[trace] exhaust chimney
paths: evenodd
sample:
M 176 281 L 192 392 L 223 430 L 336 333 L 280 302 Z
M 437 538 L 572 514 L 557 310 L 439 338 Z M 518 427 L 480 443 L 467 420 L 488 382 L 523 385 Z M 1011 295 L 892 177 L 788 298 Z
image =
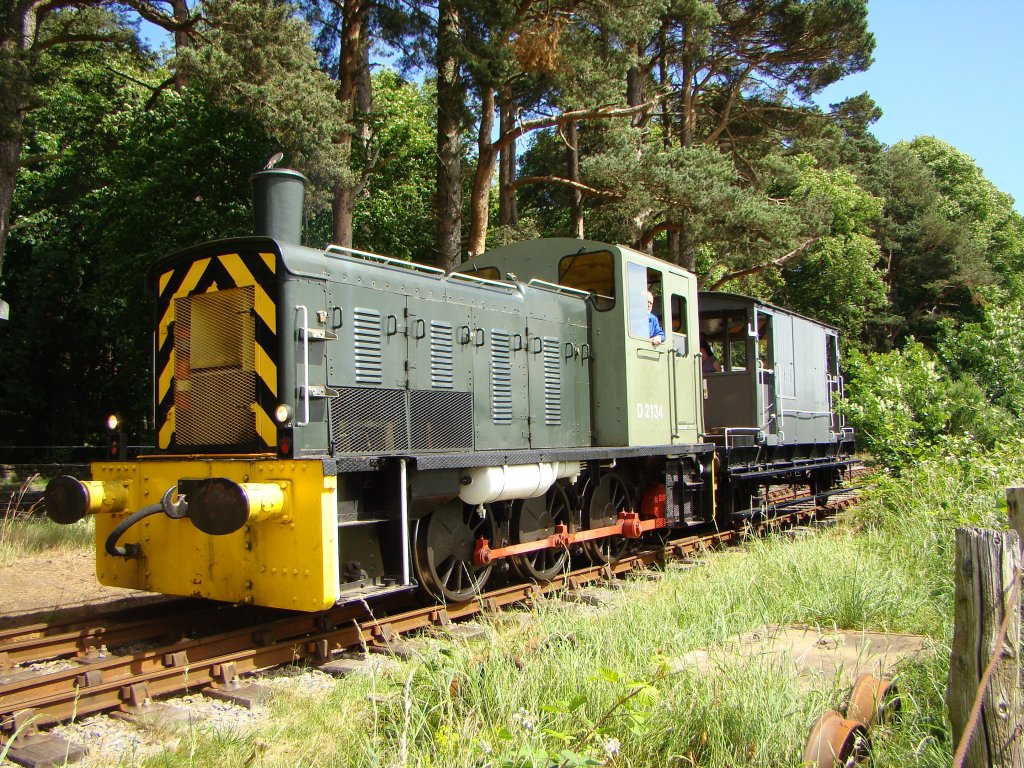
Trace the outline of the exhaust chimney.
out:
M 254 173 L 250 178 L 254 194 L 254 235 L 266 236 L 285 243 L 301 244 L 302 239 L 304 192 L 307 181 L 306 177 L 297 171 L 285 169 L 271 169 Z

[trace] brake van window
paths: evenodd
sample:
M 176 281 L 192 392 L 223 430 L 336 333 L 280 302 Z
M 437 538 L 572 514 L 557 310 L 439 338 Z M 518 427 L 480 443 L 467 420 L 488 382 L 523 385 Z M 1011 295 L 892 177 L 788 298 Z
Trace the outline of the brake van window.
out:
M 609 251 L 594 252 L 575 254 L 564 257 L 560 260 L 558 268 L 558 283 L 594 294 L 594 305 L 596 309 L 604 311 L 615 307 L 615 287 L 613 254 Z
M 705 373 L 714 372 L 739 372 L 747 370 L 747 322 L 745 312 L 731 313 L 718 313 L 702 316 L 700 322 L 701 344 L 705 354 L 710 353 L 711 360 Z

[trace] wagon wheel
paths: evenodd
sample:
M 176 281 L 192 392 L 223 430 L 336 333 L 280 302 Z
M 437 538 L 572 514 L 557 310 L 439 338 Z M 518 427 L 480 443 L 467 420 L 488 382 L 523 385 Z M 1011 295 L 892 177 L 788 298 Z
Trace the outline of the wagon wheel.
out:
M 481 516 L 476 509 L 467 505 L 453 504 L 441 507 L 417 522 L 414 535 L 414 566 L 421 585 L 437 599 L 454 602 L 461 602 L 471 599 L 482 591 L 492 571 L 492 565 L 477 566 L 472 562 L 476 539 L 481 535 L 491 541 L 492 535 L 491 515 Z
M 556 483 L 544 496 L 517 501 L 513 506 L 510 522 L 510 537 L 514 544 L 533 542 L 545 539 L 554 534 L 556 525 L 563 524 L 572 530 L 572 505 L 564 488 Z M 543 549 L 510 558 L 516 571 L 521 577 L 541 582 L 549 581 L 567 569 L 569 553 L 565 547 Z
M 585 507 L 586 529 L 598 528 L 616 524 L 619 513 L 633 510 L 634 504 L 628 487 L 624 478 L 617 473 L 607 472 L 601 476 L 599 481 L 589 494 L 589 500 Z M 584 542 L 584 550 L 590 560 L 596 564 L 614 563 L 621 558 L 628 545 L 628 541 L 619 535 L 591 541 Z

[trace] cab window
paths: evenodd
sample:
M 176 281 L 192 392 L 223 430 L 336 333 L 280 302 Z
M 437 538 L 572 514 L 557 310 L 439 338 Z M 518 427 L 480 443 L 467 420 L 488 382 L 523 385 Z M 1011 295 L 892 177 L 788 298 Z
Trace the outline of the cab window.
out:
M 558 283 L 570 287 L 593 294 L 594 307 L 602 312 L 614 308 L 616 293 L 613 256 L 610 250 L 569 255 L 562 258 L 558 266 Z
M 657 336 L 661 342 L 665 342 L 662 288 L 662 272 L 631 262 L 627 262 L 628 316 L 629 336 L 639 339 L 651 340 Z
M 687 355 L 689 350 L 688 335 L 687 298 L 678 294 L 672 294 L 670 304 L 671 328 L 673 335 L 673 348 L 681 354 Z

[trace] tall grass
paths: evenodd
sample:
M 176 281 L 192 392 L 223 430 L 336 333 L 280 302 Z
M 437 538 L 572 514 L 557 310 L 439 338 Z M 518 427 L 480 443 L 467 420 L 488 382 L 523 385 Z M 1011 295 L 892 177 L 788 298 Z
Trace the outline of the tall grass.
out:
M 524 624 L 501 616 L 488 620 L 483 641 L 428 640 L 420 657 L 374 675 L 345 678 L 325 694 L 289 693 L 276 698 L 268 724 L 254 732 L 210 735 L 192 730 L 181 750 L 150 760 L 149 765 L 242 766 L 415 766 L 419 768 L 514 768 L 588 765 L 726 768 L 730 766 L 797 766 L 812 722 L 825 708 L 841 706 L 846 693 L 838 679 L 810 679 L 781 663 L 769 663 L 723 651 L 725 639 L 770 624 L 807 624 L 824 628 L 909 632 L 926 636 L 925 651 L 898 667 L 903 716 L 874 729 L 873 766 L 949 766 L 952 743 L 944 705 L 952 617 L 953 530 L 961 524 L 1004 525 L 1003 488 L 1024 481 L 1024 441 L 1010 441 L 990 454 L 951 440 L 932 456 L 896 480 L 883 476 L 845 523 L 803 538 L 774 537 L 705 559 L 703 567 L 687 570 L 671 565 L 659 581 L 626 581 L 607 607 L 599 609 L 550 598 L 537 601 Z M 710 648 L 709 667 L 683 663 L 687 653 Z
M 0 519 L 0 565 L 9 565 L 24 556 L 52 550 L 63 551 L 90 549 L 93 545 L 93 522 L 90 518 L 71 525 L 56 524 L 45 518 L 33 516 L 35 506 L 26 511 L 19 511 L 26 493 L 37 481 L 39 475 L 34 475 L 22 482 L 8 501 Z

